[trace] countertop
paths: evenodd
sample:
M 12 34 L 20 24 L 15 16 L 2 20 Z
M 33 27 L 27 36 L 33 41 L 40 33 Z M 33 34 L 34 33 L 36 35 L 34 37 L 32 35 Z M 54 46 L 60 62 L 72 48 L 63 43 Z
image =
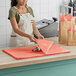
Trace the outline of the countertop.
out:
M 58 43 L 58 37 L 49 37 L 51 38 L 46 38 L 46 40 L 53 41 L 54 41 L 54 43 L 61 46 L 66 49 L 70 51 L 72 53 L 67 53 L 63 54 L 53 55 L 41 57 L 32 58 L 26 59 L 17 60 L 13 58 L 7 54 L 2 51 L 2 49 L 6 49 L 5 48 L 1 48 L 0 51 L 0 69 L 12 67 L 22 66 L 27 65 L 37 64 L 40 63 L 51 62 L 56 61 L 69 59 L 76 58 L 76 46 L 69 46 L 63 45 Z M 10 48 L 10 47 L 9 46 L 9 48 Z

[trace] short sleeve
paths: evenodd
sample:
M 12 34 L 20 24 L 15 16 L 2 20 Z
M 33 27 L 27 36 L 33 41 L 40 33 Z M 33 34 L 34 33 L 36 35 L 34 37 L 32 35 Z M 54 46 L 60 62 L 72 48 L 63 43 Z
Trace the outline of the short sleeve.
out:
M 9 19 L 13 17 L 15 17 L 16 14 L 14 9 L 12 8 L 10 8 L 8 18 Z
M 29 9 L 29 11 L 32 16 L 35 17 L 34 14 L 33 10 L 30 6 Z

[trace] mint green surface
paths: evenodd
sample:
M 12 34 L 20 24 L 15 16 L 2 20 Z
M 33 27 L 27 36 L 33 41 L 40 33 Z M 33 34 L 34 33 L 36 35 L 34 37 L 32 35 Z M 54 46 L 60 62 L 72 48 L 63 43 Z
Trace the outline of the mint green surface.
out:
M 5 69 L 0 69 L 0 76 L 76 76 L 76 59 L 72 59 L 68 60 L 60 61 L 52 62 L 44 63 L 32 65 L 17 67 Z

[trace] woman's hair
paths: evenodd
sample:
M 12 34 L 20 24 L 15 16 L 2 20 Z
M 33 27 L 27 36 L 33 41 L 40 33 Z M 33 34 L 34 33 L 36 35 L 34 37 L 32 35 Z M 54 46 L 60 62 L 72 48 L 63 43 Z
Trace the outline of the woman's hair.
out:
M 16 6 L 18 2 L 17 1 L 19 0 L 11 0 L 11 7 Z M 24 5 L 27 6 L 27 5 L 28 4 Z
M 11 0 L 11 7 L 18 5 L 17 4 L 17 0 Z

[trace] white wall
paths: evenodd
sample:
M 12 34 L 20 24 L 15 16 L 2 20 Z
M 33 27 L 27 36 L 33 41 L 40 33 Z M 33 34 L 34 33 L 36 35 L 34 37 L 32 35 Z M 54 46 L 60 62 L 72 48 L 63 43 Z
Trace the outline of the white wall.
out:
M 9 35 L 10 31 L 10 26 L 11 28 L 9 21 L 7 20 L 8 14 L 9 4 L 10 0 L 0 0 L 0 48 L 7 47 Z
M 29 5 L 33 8 L 34 12 L 36 18 L 34 19 L 39 20 L 44 18 L 51 19 L 51 17 L 57 17 L 58 19 L 59 15 L 59 8 L 62 3 L 63 0 L 27 0 L 29 1 L 28 4 Z M 31 2 L 30 3 L 30 1 L 31 1 Z
M 44 18 L 49 19 L 51 19 L 51 17 L 57 17 L 58 19 L 59 15 L 59 7 L 62 3 L 63 0 L 28 0 L 28 5 L 31 6 L 34 12 L 36 21 L 38 21 Z M 9 41 L 11 30 L 11 25 L 8 19 L 8 13 L 10 6 L 10 0 L 0 0 L 0 48 L 6 47 L 4 48 L 8 47 Z

